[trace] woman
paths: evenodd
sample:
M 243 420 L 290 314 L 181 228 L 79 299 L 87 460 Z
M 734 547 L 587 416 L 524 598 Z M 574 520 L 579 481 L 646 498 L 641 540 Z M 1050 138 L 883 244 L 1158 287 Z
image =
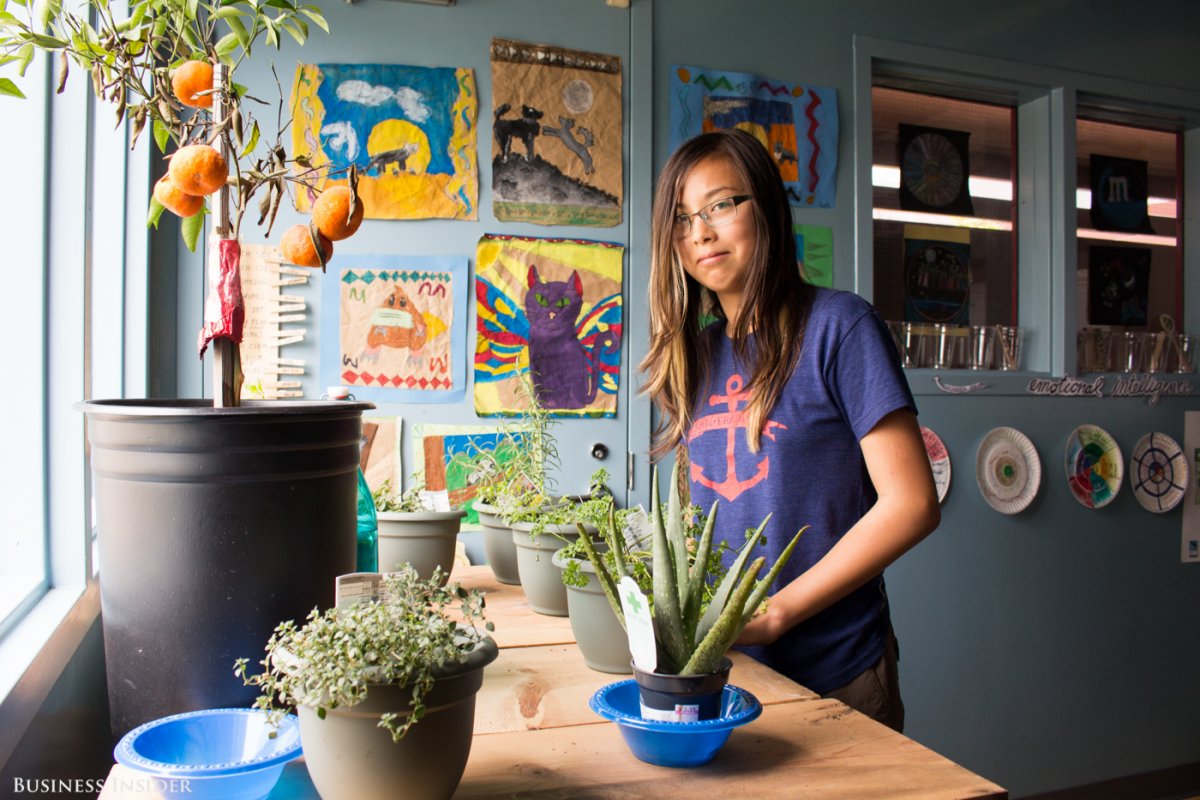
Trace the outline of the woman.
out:
M 897 681 L 895 648 L 882 570 L 934 529 L 940 520 L 935 488 L 916 420 L 915 405 L 884 323 L 866 301 L 854 294 L 812 287 L 801 280 L 786 193 L 777 167 L 759 140 L 744 131 L 726 130 L 701 135 L 680 146 L 659 176 L 653 214 L 650 349 L 641 366 L 648 378 L 646 388 L 662 414 L 652 454 L 657 459 L 682 444 L 687 447 L 692 502 L 705 509 L 719 499 L 718 527 L 734 546 L 770 512 L 766 533 L 769 564 L 798 529 L 808 525 L 765 610 L 747 626 L 737 643 L 752 656 L 823 695 L 835 697 L 900 731 L 904 712 Z

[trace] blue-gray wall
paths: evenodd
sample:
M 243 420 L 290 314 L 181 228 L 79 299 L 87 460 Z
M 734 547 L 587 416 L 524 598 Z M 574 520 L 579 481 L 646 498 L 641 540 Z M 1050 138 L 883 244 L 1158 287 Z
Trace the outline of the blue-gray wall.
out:
M 1200 87 L 1200 5 L 1184 0 L 1132 7 L 1126 2 L 1074 0 L 973 3 L 941 1 L 633 0 L 630 10 L 609 9 L 601 0 L 463 0 L 448 8 L 365 0 L 325 7 L 334 36 L 314 38 L 302 52 L 289 44 L 275 61 L 286 83 L 294 61 L 372 61 L 475 68 L 480 93 L 481 213 L 479 223 L 371 221 L 338 252 L 472 254 L 482 232 L 602 238 L 627 244 L 625 388 L 633 385 L 630 366 L 644 352 L 647 207 L 653 176 L 667 157 L 666 104 L 669 65 L 695 64 L 838 88 L 842 123 L 836 209 L 802 211 L 800 221 L 834 228 L 837 287 L 862 286 L 855 250 L 855 37 L 865 36 L 1019 63 L 1095 76 L 1100 85 L 1133 82 L 1193 91 Z M 1138 507 L 1128 488 L 1103 511 L 1086 511 L 1068 493 L 1061 466 L 1067 433 L 1083 422 L 1109 429 L 1127 455 L 1142 433 L 1158 430 L 1182 440 L 1184 410 L 1200 408 L 1197 400 L 1072 400 L 1028 397 L 1014 381 L 984 397 L 939 395 L 927 374 L 912 375 L 922 421 L 942 435 L 955 471 L 940 530 L 888 571 L 911 736 L 1021 796 L 1200 762 L 1200 645 L 1190 616 L 1200 605 L 1200 567 L 1179 564 L 1180 512 L 1154 516 Z M 489 40 L 493 35 L 621 55 L 626 93 L 626 215 L 619 229 L 573 229 L 497 224 L 491 212 Z M 986 506 L 974 482 L 974 458 L 983 434 L 996 425 L 1012 425 L 1030 435 L 1045 468 L 1041 494 L 1025 513 L 1007 518 Z M 627 445 L 640 461 L 631 502 L 645 499 L 649 413 L 644 402 L 625 393 L 617 421 L 563 423 L 564 488 L 579 489 L 595 463 L 582 454 L 589 442 L 604 440 L 618 453 Z M 194 262 L 180 265 L 177 361 L 160 364 L 183 397 L 206 391 L 191 347 L 200 318 L 200 271 Z M 461 407 L 415 406 L 388 409 L 411 421 L 475 422 L 469 401 Z M 263 61 L 239 74 L 263 95 L 274 93 Z M 300 218 L 295 213 L 278 221 L 276 234 Z M 320 393 L 320 383 L 307 378 L 310 397 Z M 322 308 L 309 331 L 315 344 Z M 1050 312 L 1060 325 L 1068 307 Z M 316 346 L 301 355 L 316 364 Z

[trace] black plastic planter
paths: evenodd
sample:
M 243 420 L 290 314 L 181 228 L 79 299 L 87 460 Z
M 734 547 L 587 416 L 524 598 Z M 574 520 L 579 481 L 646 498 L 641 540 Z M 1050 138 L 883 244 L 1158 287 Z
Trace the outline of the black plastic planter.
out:
M 643 671 L 633 664 L 633 673 L 639 689 L 642 718 L 661 721 L 698 721 L 716 719 L 721 716 L 722 694 L 732 666 L 731 660 L 727 657 L 722 659 L 717 671 L 700 675 L 678 675 Z
M 332 606 L 335 576 L 355 571 L 357 471 L 362 410 L 374 407 L 370 403 L 251 401 L 238 408 L 214 408 L 205 400 L 110 400 L 79 403 L 76 407 L 87 415 L 98 535 L 101 601 L 112 728 L 117 735 L 153 718 L 197 709 L 250 705 L 256 693 L 233 675 L 233 661 L 241 656 L 257 662 L 274 627 L 284 619 L 302 620 L 314 606 Z

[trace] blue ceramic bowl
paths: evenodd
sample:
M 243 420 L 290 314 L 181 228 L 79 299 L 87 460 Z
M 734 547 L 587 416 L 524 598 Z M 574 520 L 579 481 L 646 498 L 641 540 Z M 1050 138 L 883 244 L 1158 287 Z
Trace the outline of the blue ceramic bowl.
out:
M 751 692 L 728 684 L 723 690 L 721 715 L 716 719 L 692 722 L 667 722 L 641 719 L 639 693 L 636 681 L 629 679 L 604 686 L 595 693 L 589 703 L 591 709 L 604 718 L 614 721 L 635 757 L 648 763 L 671 767 L 691 767 L 708 763 L 727 740 L 733 729 L 757 718 L 762 712 L 761 704 Z
M 114 752 L 116 762 L 140 774 L 134 779 L 141 791 L 157 791 L 165 797 L 193 800 L 258 800 L 267 796 L 278 780 L 286 763 L 301 754 L 299 724 L 295 715 L 284 716 L 276 730 L 268 723 L 265 711 L 233 708 L 195 711 L 157 719 L 133 729 L 120 740 Z

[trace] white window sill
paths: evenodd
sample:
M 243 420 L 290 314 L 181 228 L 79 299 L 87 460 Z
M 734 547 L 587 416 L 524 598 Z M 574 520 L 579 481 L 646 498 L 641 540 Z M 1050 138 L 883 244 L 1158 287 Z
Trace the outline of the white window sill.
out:
M 100 608 L 98 584 L 94 582 L 86 586 L 79 585 L 51 589 L 0 642 L 0 765 L 6 763 L 98 615 Z

